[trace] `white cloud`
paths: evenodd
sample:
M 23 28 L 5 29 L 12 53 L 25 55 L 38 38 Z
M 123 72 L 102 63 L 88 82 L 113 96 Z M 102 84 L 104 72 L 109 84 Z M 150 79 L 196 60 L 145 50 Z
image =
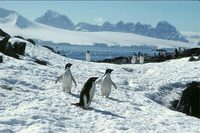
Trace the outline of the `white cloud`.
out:
M 102 23 L 103 21 L 104 20 L 100 17 L 96 17 L 98 18 L 94 18 L 94 21 L 97 23 Z

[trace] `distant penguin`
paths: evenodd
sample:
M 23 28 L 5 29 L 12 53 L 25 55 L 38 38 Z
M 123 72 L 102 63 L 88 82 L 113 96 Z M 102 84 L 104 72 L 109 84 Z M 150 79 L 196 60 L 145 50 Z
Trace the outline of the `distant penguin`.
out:
M 91 58 L 90 51 L 87 51 L 86 54 L 86 61 L 89 62 L 91 61 Z
M 140 55 L 139 59 L 140 57 L 140 64 L 143 64 L 144 62 L 144 56 Z
M 131 58 L 131 63 L 134 64 L 136 64 L 137 59 L 135 55 Z
M 105 75 L 102 77 L 103 78 L 99 80 L 95 83 L 99 83 L 100 81 L 101 85 L 101 92 L 102 96 L 108 98 L 111 92 L 111 86 L 112 84 L 115 88 L 116 90 L 117 88 L 115 84 L 112 80 L 110 76 L 110 75 L 113 70 L 111 69 L 106 69 Z
M 82 89 L 80 94 L 80 98 L 79 103 L 72 103 L 72 105 L 75 105 L 81 107 L 85 109 L 88 109 L 94 96 L 95 92 L 96 84 L 95 82 L 98 77 L 91 77 L 91 79 L 90 77 L 84 85 Z
M 77 86 L 76 82 L 73 76 L 72 75 L 71 70 L 70 72 L 70 67 L 73 65 L 69 63 L 67 65 L 66 63 L 65 70 L 64 74 L 63 74 L 57 78 L 56 82 L 54 83 L 56 83 L 61 79 L 62 79 L 62 83 L 63 91 L 65 92 L 68 91 L 66 92 L 71 93 L 72 84 L 72 80 L 74 82 L 75 86 Z

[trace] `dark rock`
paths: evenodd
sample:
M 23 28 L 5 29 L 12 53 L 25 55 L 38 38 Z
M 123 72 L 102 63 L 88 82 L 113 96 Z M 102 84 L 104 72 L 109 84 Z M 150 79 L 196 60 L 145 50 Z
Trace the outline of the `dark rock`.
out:
M 0 36 L 4 37 L 9 36 L 10 38 L 10 35 L 2 30 L 1 28 L 0 30 Z
M 193 55 L 189 58 L 188 62 L 189 61 L 199 61 L 198 57 L 195 58 Z
M 19 38 L 24 40 L 24 38 L 18 35 L 19 36 L 15 36 L 13 37 Z
M 56 53 L 54 49 L 52 47 L 46 46 L 42 46 L 50 50 L 55 53 Z
M 193 55 L 197 56 L 200 55 L 200 48 L 190 48 L 192 49 L 188 49 L 184 51 L 180 54 L 180 56 L 185 57 L 189 57 Z
M 19 59 L 19 57 L 16 53 L 12 44 L 9 42 L 8 41 L 10 37 L 11 36 L 7 36 L 2 40 L 0 42 L 0 52 L 1 52 L 6 55 Z
M 200 82 L 193 82 L 188 84 L 187 83 L 187 88 L 183 91 L 182 95 L 176 108 L 179 111 L 187 114 L 193 116 L 200 118 Z
M 0 52 L 5 53 L 8 42 L 8 41 L 10 38 L 10 36 L 6 36 L 3 38 L 4 39 L 0 41 Z
M 117 57 L 110 59 L 105 59 L 101 61 L 95 61 L 98 62 L 103 62 L 108 63 L 121 64 L 130 64 L 131 62 L 131 57 L 124 57 L 120 56 L 122 57 Z
M 34 41 L 35 40 L 29 39 L 27 39 L 27 41 L 35 45 L 36 45 Z
M 46 65 L 49 64 L 45 61 L 42 61 L 42 60 L 37 59 L 33 62 L 35 62 L 41 65 Z
M 14 45 L 14 50 L 17 54 L 24 55 L 25 53 L 26 43 L 24 42 L 14 42 L 13 47 Z
M 0 63 L 3 63 L 3 56 L 0 56 Z
M 14 48 L 12 44 L 9 42 L 7 45 L 6 51 L 3 53 L 9 56 L 13 57 L 17 59 L 19 59 L 19 57 L 16 53 Z

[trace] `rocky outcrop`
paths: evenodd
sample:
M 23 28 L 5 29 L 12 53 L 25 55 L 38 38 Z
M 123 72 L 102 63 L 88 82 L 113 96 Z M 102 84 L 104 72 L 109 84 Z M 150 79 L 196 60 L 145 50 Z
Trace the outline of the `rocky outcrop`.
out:
M 26 54 L 25 53 L 26 43 L 24 42 L 14 42 L 13 47 L 14 45 L 14 50 L 17 54 L 22 55 Z
M 0 30 L 0 36 L 4 37 L 9 36 L 10 38 L 10 35 L 2 30 L 1 28 Z

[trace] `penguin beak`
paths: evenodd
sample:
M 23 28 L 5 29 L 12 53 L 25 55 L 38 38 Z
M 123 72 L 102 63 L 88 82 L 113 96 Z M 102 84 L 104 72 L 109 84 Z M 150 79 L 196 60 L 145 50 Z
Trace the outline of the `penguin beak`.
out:
M 113 70 L 114 69 L 110 69 L 110 74 Z

